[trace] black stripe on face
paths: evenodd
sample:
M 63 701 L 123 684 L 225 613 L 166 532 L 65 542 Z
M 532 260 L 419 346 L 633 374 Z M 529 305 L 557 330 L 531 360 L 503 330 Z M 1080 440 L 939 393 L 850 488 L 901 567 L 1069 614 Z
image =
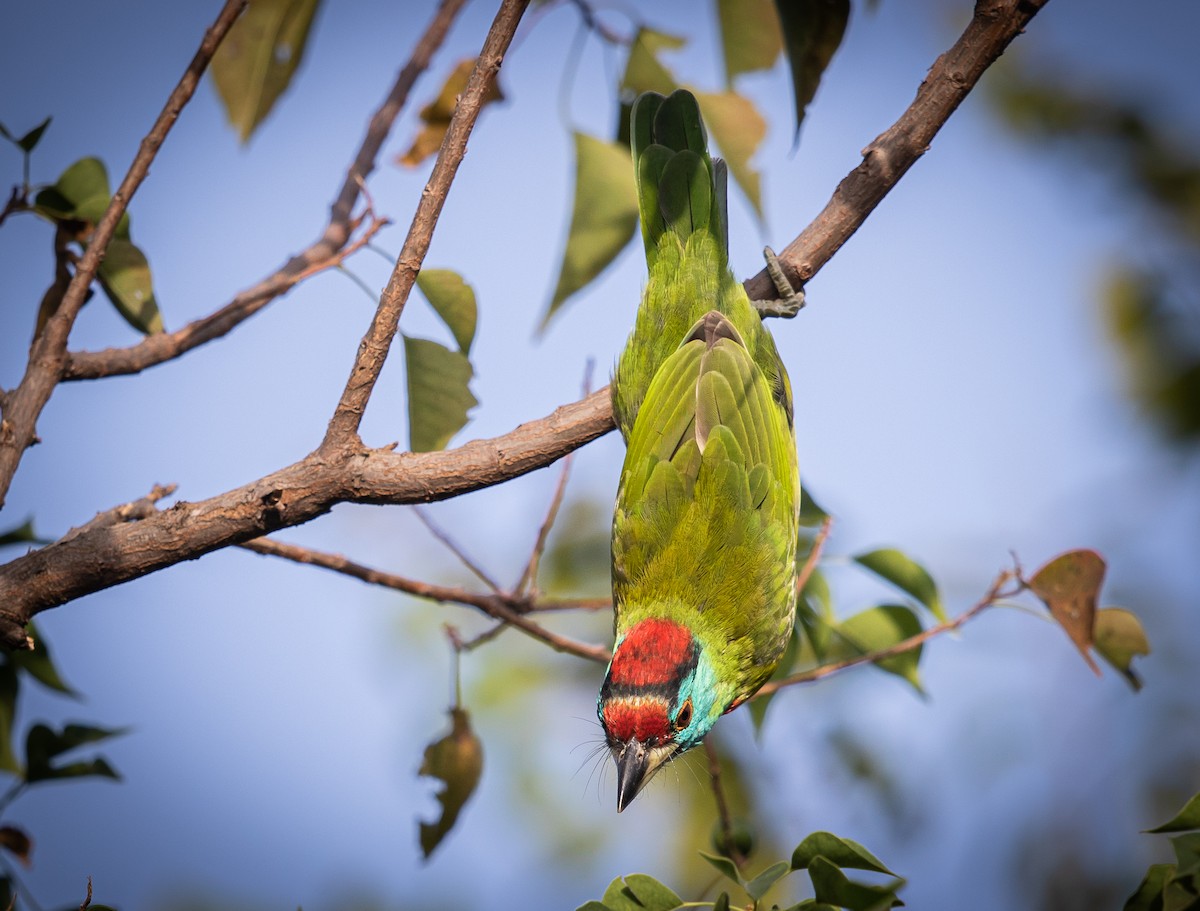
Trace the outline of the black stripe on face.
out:
M 641 697 L 660 698 L 669 704 L 673 704 L 683 680 L 693 672 L 697 666 L 699 650 L 697 643 L 693 640 L 684 659 L 673 668 L 671 674 L 660 681 L 652 683 L 630 684 L 613 684 L 611 677 L 611 668 L 607 671 L 599 695 L 601 705 L 612 698 Z

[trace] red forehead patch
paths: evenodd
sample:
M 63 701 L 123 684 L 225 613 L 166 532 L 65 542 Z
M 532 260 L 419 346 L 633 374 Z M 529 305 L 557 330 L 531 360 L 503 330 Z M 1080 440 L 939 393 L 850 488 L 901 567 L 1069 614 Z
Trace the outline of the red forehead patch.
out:
M 668 719 L 666 702 L 658 699 L 633 697 L 611 700 L 603 707 L 603 724 L 609 737 L 622 741 L 636 739 L 642 742 L 660 743 L 668 739 L 671 729 Z
M 613 684 L 623 686 L 661 685 L 674 679 L 680 666 L 690 654 L 693 639 L 687 629 L 671 621 L 659 618 L 652 618 L 640 622 L 630 629 L 616 650 L 610 667 L 610 678 Z

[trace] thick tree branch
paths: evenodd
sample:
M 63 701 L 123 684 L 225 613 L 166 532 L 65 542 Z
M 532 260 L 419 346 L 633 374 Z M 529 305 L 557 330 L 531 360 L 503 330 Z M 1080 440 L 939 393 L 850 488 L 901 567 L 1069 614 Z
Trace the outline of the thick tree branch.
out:
M 205 343 L 221 337 L 313 273 L 339 264 L 360 244 L 367 241 L 382 224 L 373 220 L 364 234 L 347 247 L 359 222 L 351 217 L 369 175 L 374 171 L 378 156 L 417 78 L 426 70 L 466 0 L 443 0 L 423 35 L 419 39 L 407 64 L 401 69 L 386 99 L 371 117 L 365 135 L 331 208 L 330 219 L 320 238 L 266 278 L 235 296 L 228 304 L 178 330 L 150 335 L 133 346 L 90 352 L 76 352 L 69 355 L 63 380 L 79 380 L 135 373 L 177 357 Z
M 22 648 L 26 643 L 25 624 L 40 611 L 221 548 L 311 520 L 343 502 L 379 504 L 423 503 L 452 497 L 509 480 L 550 464 L 582 444 L 612 430 L 607 387 L 581 401 L 558 409 L 548 417 L 528 423 L 498 438 L 472 441 L 448 452 L 398 453 L 386 450 L 319 450 L 300 461 L 242 487 L 197 503 L 181 502 L 140 521 L 103 526 L 51 544 L 0 567 L 0 644 Z
M 977 83 L 985 71 L 1049 0 L 977 0 L 972 20 L 952 48 L 938 58 L 919 87 L 914 101 L 899 119 L 863 150 L 863 162 L 842 181 L 818 217 L 777 256 L 788 280 L 799 288 L 818 272 L 861 225 L 888 192 L 928 149 L 937 132 Z M 750 298 L 767 301 L 779 296 L 765 268 L 744 283 Z
M 459 99 L 429 179 L 423 192 L 406 239 L 367 333 L 360 344 L 350 376 L 328 426 L 322 448 L 358 444 L 357 432 L 368 401 L 388 355 L 402 313 L 431 241 L 432 235 L 451 185 L 466 151 L 466 143 L 529 0 L 503 0 L 464 91 Z
M 168 133 L 195 90 L 216 49 L 246 4 L 247 0 L 228 0 L 214 24 L 207 30 L 199 48 L 140 147 L 129 169 L 100 220 L 60 304 L 34 342 L 25 373 L 19 385 L 3 399 L 3 415 L 0 421 L 0 509 L 25 450 L 36 441 L 36 424 L 41 412 L 63 375 L 67 360 L 66 346 L 70 332 L 114 232 L 132 197 L 146 176 Z

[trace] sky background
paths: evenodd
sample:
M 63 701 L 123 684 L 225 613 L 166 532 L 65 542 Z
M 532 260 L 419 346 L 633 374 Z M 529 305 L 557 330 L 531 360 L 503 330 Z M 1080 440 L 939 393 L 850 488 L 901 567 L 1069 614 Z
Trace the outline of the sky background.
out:
M 718 730 L 772 810 L 769 833 L 788 849 L 817 828 L 859 840 L 910 881 L 902 895 L 913 908 L 1027 908 L 1031 884 L 1058 877 L 1130 893 L 1149 862 L 1167 857 L 1165 841 L 1140 834 L 1200 786 L 1196 604 L 1200 480 L 1195 464 L 1165 449 L 1128 401 L 1095 301 L 1108 265 L 1146 230 L 1121 191 L 1078 161 L 1018 143 L 994 117 L 980 90 L 963 105 L 917 165 L 808 287 L 809 305 L 797 320 L 771 324 L 793 379 L 802 477 L 838 522 L 828 550 L 839 608 L 848 615 L 881 596 L 835 560 L 874 546 L 898 545 L 930 567 L 954 613 L 974 603 L 1015 552 L 1029 569 L 1067 548 L 1094 547 L 1110 558 L 1105 601 L 1137 610 L 1154 645 L 1138 696 L 1111 670 L 1097 681 L 1060 631 L 1019 611 L 995 611 L 929 646 L 921 667 L 928 699 L 869 667 L 779 697 L 757 746 L 744 712 L 723 720 Z M 424 745 L 444 732 L 452 661 L 440 625 L 483 628 L 475 616 L 233 549 L 47 611 L 37 619 L 82 704 L 24 693 L 19 721 L 76 719 L 132 729 L 102 750 L 125 777 L 37 787 L 4 816 L 35 835 L 34 867 L 21 875 L 45 908 L 78 904 L 90 874 L 98 899 L 124 908 L 245 907 L 480 907 L 569 908 L 600 895 L 611 877 L 641 869 L 694 893 L 704 882 L 672 875 L 677 837 L 705 849 L 708 831 L 678 832 L 685 806 L 708 800 L 702 763 L 679 764 L 618 818 L 609 768 L 589 762 L 599 670 L 508 634 L 464 662 L 465 693 L 488 757 L 480 789 L 431 863 L 419 860 L 415 817 L 433 814 L 432 782 L 415 777 Z M 620 61 L 594 40 L 574 48 L 578 14 L 566 3 L 529 16 L 499 76 L 507 101 L 482 113 L 425 264 L 459 270 L 477 292 L 481 321 L 473 353 L 479 407 L 458 441 L 496 435 L 578 397 L 586 376 L 602 384 L 632 322 L 645 265 L 631 249 L 535 339 L 564 243 L 573 180 L 570 129 L 610 134 Z M 31 517 L 49 538 L 170 481 L 186 501 L 210 497 L 299 459 L 319 443 L 375 303 L 343 275 L 316 276 L 223 339 L 143 375 L 61 386 L 45 409 L 0 519 L 2 529 Z M 134 240 L 147 252 L 168 329 L 213 311 L 315 239 L 368 119 L 431 15 L 431 3 L 325 2 L 293 88 L 246 147 L 239 145 L 207 80 L 184 112 L 131 206 Z M 45 2 L 0 5 L 0 120 L 16 133 L 54 115 L 33 160 L 33 182 L 50 183 L 76 158 L 99 155 L 117 183 L 219 4 Z M 757 272 L 763 243 L 782 248 L 815 216 L 865 145 L 903 112 L 930 65 L 967 24 L 969 2 L 884 2 L 856 10 L 793 153 L 785 64 L 741 82 L 772 124 L 756 161 L 764 173 L 765 222 L 731 189 L 731 261 L 738 276 Z M 1143 98 L 1194 138 L 1200 121 L 1194 44 L 1200 9 L 1188 4 L 1053 1 L 1011 53 Z M 465 583 L 463 572 L 405 508 L 347 507 L 279 536 L 431 582 Z M 503 581 L 517 579 L 555 485 L 554 469 L 430 508 L 435 519 Z M 378 245 L 396 254 L 430 165 L 404 171 L 389 162 L 412 140 L 416 114 L 457 61 L 478 52 L 494 8 L 469 4 L 408 106 L 369 185 L 379 211 L 395 221 Z M 0 230 L 0 388 L 19 382 L 38 302 L 52 276 L 51 228 L 22 216 Z M 677 2 L 607 7 L 606 21 L 625 31 L 633 15 L 692 40 L 666 60 L 683 81 L 711 90 L 723 79 L 711 6 Z M 567 506 L 582 530 L 604 535 L 622 452 L 613 434 L 579 452 Z M 362 426 L 368 445 L 406 440 L 402 351 L 393 352 Z M 72 348 L 130 345 L 137 338 L 98 295 L 75 324 Z M 449 339 L 416 294 L 401 321 L 406 334 Z M 607 645 L 608 616 L 559 619 L 555 628 Z M 383 288 L 391 265 L 368 250 L 349 265 L 369 287 Z M 20 155 L 0 148 L 0 181 L 20 181 Z M 850 756 L 869 757 L 871 774 L 854 774 Z

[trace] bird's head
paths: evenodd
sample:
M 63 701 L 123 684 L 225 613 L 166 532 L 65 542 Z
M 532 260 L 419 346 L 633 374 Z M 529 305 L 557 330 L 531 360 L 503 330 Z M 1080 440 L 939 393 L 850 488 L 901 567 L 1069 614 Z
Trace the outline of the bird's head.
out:
M 660 767 L 700 742 L 730 703 L 719 698 L 716 676 L 703 648 L 687 628 L 664 618 L 650 618 L 637 623 L 618 640 L 598 700 L 598 714 L 618 772 L 617 793 L 617 812 L 624 809 Z

